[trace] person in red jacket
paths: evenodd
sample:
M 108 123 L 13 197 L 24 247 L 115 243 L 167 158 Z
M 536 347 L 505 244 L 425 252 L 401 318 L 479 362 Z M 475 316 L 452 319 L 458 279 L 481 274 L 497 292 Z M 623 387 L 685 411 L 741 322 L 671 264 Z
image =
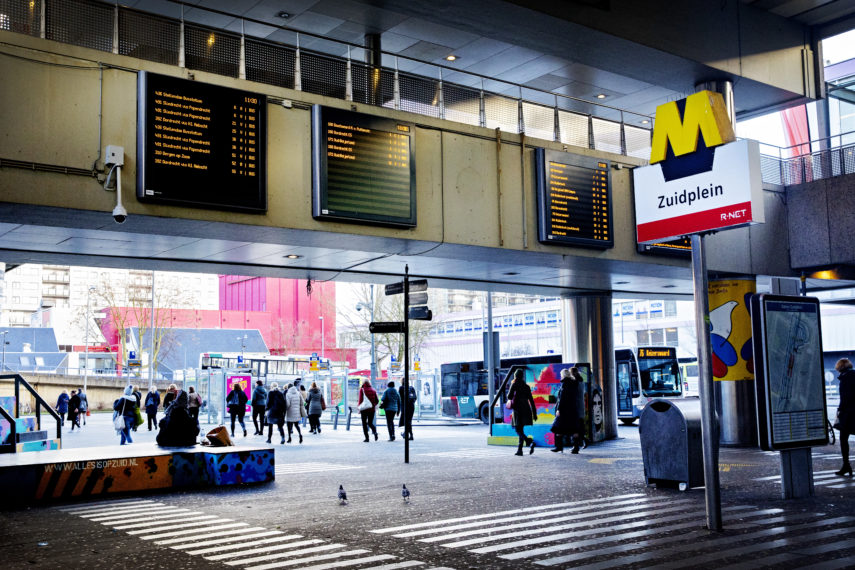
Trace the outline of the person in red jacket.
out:
M 377 393 L 373 388 L 370 381 L 366 379 L 359 391 L 358 396 L 357 408 L 360 410 L 364 435 L 364 442 L 369 442 L 369 427 L 373 433 L 375 441 L 379 438 L 374 422 L 375 411 L 379 401 Z

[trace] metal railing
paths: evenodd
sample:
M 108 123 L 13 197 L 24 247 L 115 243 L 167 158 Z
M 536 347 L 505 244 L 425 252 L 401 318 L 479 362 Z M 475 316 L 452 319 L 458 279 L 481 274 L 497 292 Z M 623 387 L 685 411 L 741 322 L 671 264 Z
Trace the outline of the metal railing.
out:
M 282 35 L 295 38 L 292 45 L 202 25 L 185 19 L 185 4 L 176 1 L 176 18 L 170 18 L 96 0 L 3 0 L 0 6 L 0 29 L 126 56 L 377 106 L 564 143 L 639 158 L 648 158 L 650 149 L 652 118 L 606 105 L 518 85 L 448 67 L 386 53 L 382 54 L 383 66 L 375 67 L 355 59 L 366 51 L 360 46 L 319 36 L 199 6 L 187 6 L 196 14 L 227 15 L 240 21 L 242 31 L 247 26 L 279 27 Z M 339 57 L 299 47 L 302 40 L 337 46 L 347 57 Z
M 795 185 L 836 176 L 855 173 L 855 143 L 851 142 L 855 137 L 855 132 L 848 132 L 786 147 L 777 147 L 773 145 L 761 144 L 761 168 L 764 182 L 785 186 Z
M 0 415 L 10 423 L 10 432 L 9 441 L 14 446 L 17 442 L 17 425 L 14 420 L 21 417 L 21 408 L 20 389 L 22 385 L 30 394 L 33 398 L 35 402 L 36 429 L 41 431 L 41 411 L 43 407 L 56 422 L 56 438 L 60 440 L 62 436 L 61 431 L 62 421 L 59 415 L 36 391 L 20 374 L 1 374 L 0 380 L 14 380 L 14 392 L 15 402 L 14 419 L 7 411 L 0 408 Z

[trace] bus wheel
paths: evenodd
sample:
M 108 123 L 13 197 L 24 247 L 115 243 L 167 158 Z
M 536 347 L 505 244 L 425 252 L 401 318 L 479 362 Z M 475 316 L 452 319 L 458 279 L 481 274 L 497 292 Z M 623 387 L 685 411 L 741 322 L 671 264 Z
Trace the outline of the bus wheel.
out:
M 635 422 L 636 418 L 620 418 L 620 421 L 625 425 L 629 426 L 633 424 Z
M 481 421 L 485 424 L 489 424 L 489 406 L 485 403 L 480 406 L 479 411 L 479 416 Z

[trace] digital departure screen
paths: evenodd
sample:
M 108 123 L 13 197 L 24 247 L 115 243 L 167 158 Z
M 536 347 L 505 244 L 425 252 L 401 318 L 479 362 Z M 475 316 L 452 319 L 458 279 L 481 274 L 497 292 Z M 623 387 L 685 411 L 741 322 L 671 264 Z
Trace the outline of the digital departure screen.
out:
M 267 208 L 266 175 L 266 95 L 259 94 L 140 71 L 138 82 L 138 162 L 137 197 L 142 201 L 212 208 L 234 211 L 265 212 Z
M 645 244 L 637 244 L 637 252 L 645 254 L 660 255 L 689 258 L 691 257 L 692 249 L 690 236 L 664 242 Z
M 317 219 L 407 227 L 416 226 L 416 206 L 413 125 L 390 119 L 315 105 L 312 110 L 313 156 L 313 217 Z
M 613 237 L 611 221 L 610 176 L 610 162 L 606 160 L 539 148 L 535 150 L 536 174 L 536 187 L 538 207 L 538 238 L 541 243 L 552 245 L 573 245 L 603 248 L 613 248 Z

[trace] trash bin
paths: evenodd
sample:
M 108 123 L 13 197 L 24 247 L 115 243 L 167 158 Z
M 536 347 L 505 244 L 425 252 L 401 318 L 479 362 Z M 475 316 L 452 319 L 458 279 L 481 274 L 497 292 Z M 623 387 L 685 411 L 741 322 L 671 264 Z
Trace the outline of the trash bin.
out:
M 639 418 L 639 432 L 645 476 L 648 484 L 669 487 L 677 487 L 681 490 L 704 485 L 700 401 L 695 398 L 687 399 L 655 399 L 648 402 Z

